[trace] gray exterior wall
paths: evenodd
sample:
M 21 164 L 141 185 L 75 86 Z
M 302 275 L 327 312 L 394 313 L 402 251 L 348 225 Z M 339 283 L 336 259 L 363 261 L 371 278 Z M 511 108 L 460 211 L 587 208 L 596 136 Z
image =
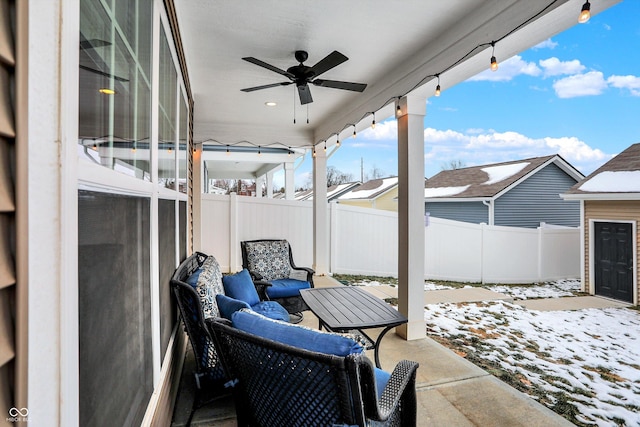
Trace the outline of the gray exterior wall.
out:
M 541 222 L 557 225 L 575 227 L 579 226 L 580 214 L 580 201 L 563 201 L 558 194 L 565 192 L 577 182 L 553 163 L 546 167 L 499 198 L 495 201 L 494 214 L 495 225 L 534 228 L 538 227 Z
M 441 218 L 478 224 L 483 222 L 488 224 L 488 207 L 481 202 L 435 202 L 425 203 L 425 212 L 429 212 L 431 217 Z

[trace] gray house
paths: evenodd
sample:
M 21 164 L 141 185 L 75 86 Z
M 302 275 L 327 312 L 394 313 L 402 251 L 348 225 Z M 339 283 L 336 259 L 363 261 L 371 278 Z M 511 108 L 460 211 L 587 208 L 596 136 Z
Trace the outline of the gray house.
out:
M 578 226 L 580 219 L 580 203 L 561 200 L 560 194 L 565 192 L 585 176 L 558 155 L 551 155 L 542 157 L 443 171 L 426 181 L 425 186 L 425 212 L 434 217 L 474 223 L 483 223 L 494 225 L 535 228 L 542 222 L 562 226 Z

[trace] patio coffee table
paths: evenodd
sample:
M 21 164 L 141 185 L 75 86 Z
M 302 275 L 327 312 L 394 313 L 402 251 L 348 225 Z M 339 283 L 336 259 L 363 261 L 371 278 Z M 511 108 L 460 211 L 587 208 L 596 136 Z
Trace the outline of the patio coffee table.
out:
M 372 344 L 367 349 L 374 348 L 375 366 L 381 369 L 378 352 L 380 343 L 385 334 L 393 328 L 407 322 L 407 318 L 384 301 L 357 287 L 351 286 L 338 286 L 340 287 L 317 288 L 305 289 L 300 291 L 302 297 L 309 308 L 318 318 L 320 322 L 320 327 L 335 332 L 345 332 L 356 330 L 360 333 Z M 373 328 L 380 328 L 384 328 L 376 340 L 371 339 L 363 330 Z

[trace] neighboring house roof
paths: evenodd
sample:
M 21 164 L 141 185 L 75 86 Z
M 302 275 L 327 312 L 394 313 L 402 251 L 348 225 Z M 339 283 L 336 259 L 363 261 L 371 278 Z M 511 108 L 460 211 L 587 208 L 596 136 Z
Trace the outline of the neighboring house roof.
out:
M 558 155 L 545 156 L 513 161 L 442 171 L 425 182 L 425 199 L 432 201 L 459 200 L 463 199 L 486 200 L 498 197 L 549 164 L 554 163 L 577 181 L 581 180 L 585 176 Z
M 627 199 L 629 200 L 640 199 L 640 142 L 632 145 L 606 163 L 583 180 L 572 187 L 568 191 L 561 196 L 566 199 Z
M 333 185 L 327 188 L 327 200 L 331 201 L 341 196 L 361 184 L 360 182 L 352 182 L 346 183 L 341 184 Z M 310 194 L 303 200 L 313 200 L 313 193 L 312 190 Z
M 398 186 L 398 177 L 389 177 L 387 178 L 370 180 L 360 185 L 354 189 L 344 194 L 337 199 L 339 200 L 373 200 L 393 189 Z

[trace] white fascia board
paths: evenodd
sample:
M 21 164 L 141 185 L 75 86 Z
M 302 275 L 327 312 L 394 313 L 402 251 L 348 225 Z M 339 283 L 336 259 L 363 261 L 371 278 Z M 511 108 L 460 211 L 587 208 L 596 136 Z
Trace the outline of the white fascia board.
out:
M 628 200 L 640 200 L 640 193 L 600 193 L 584 194 L 586 193 L 575 194 L 560 194 L 560 197 L 565 200 L 601 200 L 605 201 Z

